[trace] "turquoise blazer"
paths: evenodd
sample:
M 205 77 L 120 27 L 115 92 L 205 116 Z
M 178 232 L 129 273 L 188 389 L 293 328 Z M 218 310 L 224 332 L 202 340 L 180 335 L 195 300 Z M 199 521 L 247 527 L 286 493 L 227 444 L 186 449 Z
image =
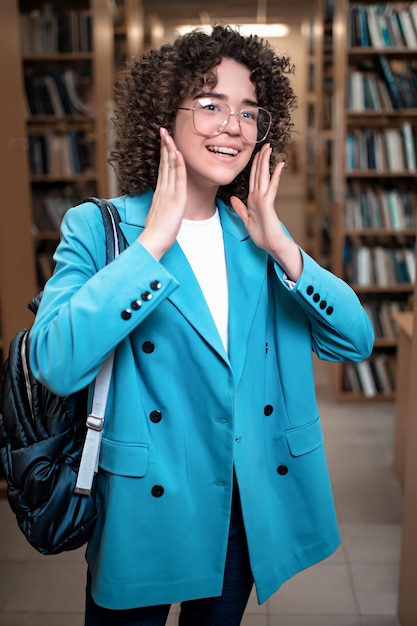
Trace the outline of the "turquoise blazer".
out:
M 104 228 L 98 208 L 89 202 L 68 211 L 62 225 L 62 238 L 55 255 L 56 270 L 46 287 L 31 335 L 31 363 L 36 377 L 59 394 L 70 394 L 92 382 L 106 356 L 116 348 L 114 368 L 106 416 L 97 483 L 102 512 L 85 554 L 93 579 L 92 593 L 97 603 L 114 610 L 221 595 L 231 504 L 233 466 L 238 480 L 250 557 L 259 603 L 263 603 L 291 576 L 331 554 L 340 543 L 314 386 L 312 352 L 329 361 L 359 361 L 368 357 L 373 347 L 373 328 L 353 290 L 303 252 L 304 270 L 293 290 L 285 282 L 282 269 L 253 243 L 239 217 L 219 200 L 229 282 L 229 352 L 227 356 L 196 278 L 177 242 L 159 262 L 136 240 L 144 226 L 153 194 L 115 198 L 129 246 L 112 264 L 105 266 Z

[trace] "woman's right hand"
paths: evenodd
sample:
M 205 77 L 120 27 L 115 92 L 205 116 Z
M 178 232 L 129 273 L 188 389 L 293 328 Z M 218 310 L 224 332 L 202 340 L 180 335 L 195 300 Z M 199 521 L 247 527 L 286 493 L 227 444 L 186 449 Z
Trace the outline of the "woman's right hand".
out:
M 177 149 L 173 139 L 165 128 L 160 128 L 161 142 L 161 152 L 158 178 L 153 198 L 144 229 L 137 240 L 159 261 L 165 252 L 175 243 L 184 214 L 186 203 L 186 168 L 182 155 Z

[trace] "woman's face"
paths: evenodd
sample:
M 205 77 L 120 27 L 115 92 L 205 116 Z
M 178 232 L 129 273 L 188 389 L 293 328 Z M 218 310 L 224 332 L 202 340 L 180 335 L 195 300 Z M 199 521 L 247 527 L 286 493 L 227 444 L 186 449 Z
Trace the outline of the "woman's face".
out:
M 184 157 L 187 169 L 187 183 L 197 188 L 204 189 L 230 184 L 248 163 L 255 145 L 244 140 L 240 132 L 239 118 L 232 114 L 226 126 L 222 127 L 222 132 L 214 137 L 202 134 L 195 129 L 192 110 L 179 110 L 177 113 L 173 136 L 177 147 Z M 250 72 L 247 67 L 229 58 L 224 58 L 215 70 L 217 75 L 217 83 L 213 89 L 197 95 L 197 98 L 188 98 L 181 103 L 182 107 L 192 109 L 201 95 L 208 94 L 221 103 L 226 103 L 232 112 L 239 112 L 250 104 L 256 104 L 257 100 L 254 85 L 250 79 Z

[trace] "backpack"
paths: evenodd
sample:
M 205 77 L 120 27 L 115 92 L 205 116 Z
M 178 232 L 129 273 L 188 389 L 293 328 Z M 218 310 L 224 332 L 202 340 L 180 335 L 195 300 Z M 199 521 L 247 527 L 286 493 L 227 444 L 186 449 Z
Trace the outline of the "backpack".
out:
M 74 492 L 86 431 L 88 388 L 66 397 L 58 396 L 36 380 L 31 371 L 29 360 L 28 329 L 23 329 L 17 333 L 10 343 L 9 354 L 2 371 L 0 394 L 0 467 L 6 481 L 8 502 L 16 517 L 18 525 L 30 544 L 42 554 L 57 554 L 63 551 L 76 549 L 83 545 L 89 538 L 100 512 L 96 502 L 94 482 L 90 495 L 80 495 Z M 110 262 L 127 246 L 119 227 L 120 217 L 115 207 L 109 201 L 88 198 L 83 202 L 93 202 L 99 206 L 105 227 L 106 263 Z M 28 308 L 36 315 L 42 296 L 42 292 L 29 302 Z

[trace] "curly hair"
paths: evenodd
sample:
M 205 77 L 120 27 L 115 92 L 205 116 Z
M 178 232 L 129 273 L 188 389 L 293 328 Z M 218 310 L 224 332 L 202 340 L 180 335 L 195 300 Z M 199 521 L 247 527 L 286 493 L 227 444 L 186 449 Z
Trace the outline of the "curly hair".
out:
M 210 35 L 198 29 L 179 37 L 171 44 L 165 44 L 158 50 L 151 50 L 142 57 L 128 60 L 122 78 L 116 85 L 115 134 L 115 144 L 109 161 L 115 168 L 121 192 L 128 194 L 137 194 L 156 187 L 160 154 L 160 141 L 159 130 L 162 126 L 173 132 L 178 107 L 185 98 L 192 97 L 204 89 L 212 90 L 216 83 L 215 69 L 224 58 L 230 58 L 248 67 L 255 88 L 259 106 L 268 109 L 272 115 L 272 125 L 266 141 L 272 146 L 271 168 L 286 155 L 291 141 L 291 112 L 295 105 L 295 97 L 287 74 L 293 73 L 293 68 L 288 57 L 279 57 L 268 42 L 255 36 L 245 37 L 229 26 L 215 25 Z M 256 144 L 251 160 L 245 168 L 229 185 L 220 187 L 218 194 L 226 203 L 234 194 L 245 202 L 248 194 L 249 172 L 254 154 L 261 149 L 262 143 Z

